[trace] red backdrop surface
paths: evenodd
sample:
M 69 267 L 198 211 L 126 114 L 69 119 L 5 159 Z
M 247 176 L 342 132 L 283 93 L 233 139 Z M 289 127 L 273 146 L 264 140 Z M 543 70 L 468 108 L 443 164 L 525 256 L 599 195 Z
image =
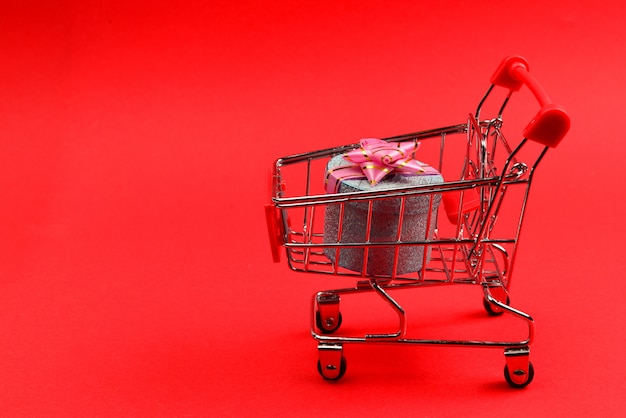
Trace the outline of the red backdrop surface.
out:
M 589 2 L 543 1 L 254 2 L 234 1 L 128 2 L 30 1 L 0 5 L 0 406 L 3 416 L 425 416 L 592 416 L 616 416 L 624 414 L 625 281 L 621 243 L 624 235 L 623 164 L 626 147 L 621 135 L 626 84 L 623 78 L 625 8 Z M 262 210 L 268 194 L 266 176 L 274 157 L 455 123 L 474 109 L 500 59 L 513 53 L 527 57 L 533 73 L 569 112 L 573 128 L 559 147 L 548 154 L 537 175 L 528 210 L 512 295 L 516 305 L 534 315 L 537 334 L 532 353 L 536 380 L 525 390 L 510 390 L 502 378 L 503 358 L 500 350 L 426 347 L 347 346 L 348 372 L 340 382 L 328 383 L 317 376 L 315 343 L 308 335 L 310 295 L 315 291 L 350 282 L 294 273 L 282 264 L 272 264 Z M 426 330 L 445 324 L 450 315 L 471 324 L 481 312 L 480 295 L 445 288 L 415 296 Z M 520 125 L 534 114 L 532 106 L 516 120 Z

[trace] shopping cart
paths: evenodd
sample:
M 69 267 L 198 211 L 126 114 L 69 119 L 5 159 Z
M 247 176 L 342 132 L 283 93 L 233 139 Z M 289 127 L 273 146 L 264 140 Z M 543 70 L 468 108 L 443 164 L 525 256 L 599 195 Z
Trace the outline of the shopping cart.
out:
M 318 372 L 327 380 L 338 380 L 347 370 L 342 345 L 357 343 L 418 344 L 504 348 L 505 362 L 504 377 L 513 388 L 526 387 L 533 380 L 534 370 L 529 357 L 534 330 L 532 316 L 510 305 L 509 291 L 522 224 L 531 184 L 535 171 L 548 149 L 557 146 L 569 129 L 569 118 L 562 108 L 552 103 L 543 88 L 529 72 L 527 60 L 515 56 L 504 59 L 491 78 L 491 85 L 474 113 L 470 113 L 466 123 L 386 138 L 384 142 L 394 147 L 412 145 L 411 149 L 421 147 L 414 158 L 430 162 L 443 177 L 433 176 L 425 184 L 329 191 L 323 181 L 333 169 L 337 157 L 363 147 L 362 143 L 298 154 L 278 159 L 273 166 L 270 203 L 265 207 L 274 261 L 280 262 L 280 247 L 285 247 L 288 264 L 293 271 L 351 277 L 357 282 L 353 287 L 316 292 L 312 299 L 311 334 L 318 343 Z M 482 289 L 483 305 L 489 315 L 507 314 L 522 321 L 523 338 L 489 339 L 420 339 L 407 336 L 407 313 L 394 295 L 398 290 L 450 284 L 479 285 Z M 340 309 L 340 297 L 373 291 L 398 317 L 398 327 L 390 332 L 372 332 L 341 334 L 342 315 Z M 512 95 L 526 85 L 540 104 L 540 110 L 523 131 L 521 138 L 515 142 L 505 138 L 503 131 L 503 113 Z M 492 117 L 484 118 L 483 113 L 491 113 Z

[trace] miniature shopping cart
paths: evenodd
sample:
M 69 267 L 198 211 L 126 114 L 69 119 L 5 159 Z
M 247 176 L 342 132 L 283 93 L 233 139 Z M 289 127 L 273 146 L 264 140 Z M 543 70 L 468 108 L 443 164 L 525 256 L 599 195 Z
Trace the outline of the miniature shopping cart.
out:
M 529 72 L 526 60 L 520 57 L 509 57 L 502 62 L 492 77 L 489 89 L 474 112 L 461 124 L 380 139 L 404 155 L 408 149 L 423 171 L 413 176 L 402 173 L 391 174 L 391 186 L 365 181 L 364 188 L 328 189 L 329 173 L 335 172 L 338 159 L 363 147 L 362 143 L 298 154 L 278 159 L 273 167 L 270 203 L 265 207 L 274 261 L 280 261 L 280 246 L 285 248 L 288 265 L 295 271 L 351 278 L 357 283 L 352 287 L 317 292 L 312 299 L 311 334 L 318 343 L 318 371 L 324 379 L 337 380 L 347 371 L 343 350 L 345 344 L 367 343 L 445 345 L 502 348 L 505 356 L 504 377 L 512 387 L 523 388 L 533 380 L 534 370 L 529 358 L 533 334 L 533 320 L 530 315 L 511 306 L 508 294 L 528 196 L 535 171 L 548 149 L 557 146 L 569 129 L 569 118 L 562 108 L 552 103 L 542 87 Z M 522 321 L 522 339 L 419 339 L 408 335 L 407 314 L 396 295 L 398 290 L 453 284 L 481 286 L 483 305 L 489 315 L 507 314 Z M 367 292 L 380 297 L 373 298 L 398 316 L 398 327 L 388 332 L 342 332 L 341 297 Z M 515 141 L 505 137 L 503 131 L 504 108 L 510 109 L 509 98 L 525 84 L 540 103 L 540 110 Z M 339 178 L 339 183 L 351 184 L 350 176 Z M 413 177 L 421 179 L 418 185 L 406 180 Z

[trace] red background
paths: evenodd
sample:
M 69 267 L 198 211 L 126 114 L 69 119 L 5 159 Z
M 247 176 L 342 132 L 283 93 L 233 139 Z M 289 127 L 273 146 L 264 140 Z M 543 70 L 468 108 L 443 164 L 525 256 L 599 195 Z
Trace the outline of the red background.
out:
M 612 2 L 530 1 L 267 2 L 195 1 L 74 2 L 33 0 L 0 5 L 0 408 L 4 416 L 321 416 L 331 415 L 460 416 L 615 416 L 624 414 L 625 289 L 623 253 L 623 129 L 625 8 Z M 535 318 L 537 334 L 532 354 L 536 378 L 526 390 L 510 390 L 502 378 L 503 356 L 499 350 L 425 347 L 347 346 L 348 374 L 336 384 L 325 382 L 317 375 L 315 342 L 308 336 L 309 300 L 314 290 L 351 284 L 293 272 L 271 261 L 263 215 L 269 166 L 279 156 L 353 142 L 364 136 L 385 136 L 460 122 L 474 109 L 500 59 L 513 53 L 525 56 L 536 76 L 572 116 L 572 130 L 560 146 L 548 154 L 538 173 L 526 220 L 511 299 Z M 480 294 L 446 289 L 420 301 L 419 309 L 437 326 L 441 313 L 472 322 L 481 313 Z M 516 115 L 522 123 L 535 113 Z

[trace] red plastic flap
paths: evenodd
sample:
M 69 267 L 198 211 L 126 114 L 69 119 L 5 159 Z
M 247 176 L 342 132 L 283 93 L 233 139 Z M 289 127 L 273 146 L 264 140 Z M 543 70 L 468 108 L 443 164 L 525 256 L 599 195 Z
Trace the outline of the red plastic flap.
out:
M 461 191 L 448 192 L 443 195 L 443 200 L 445 211 L 449 220 L 453 225 L 457 225 L 460 220 L 459 208 L 462 215 L 480 208 L 480 197 L 477 190 L 472 188 Z M 461 197 L 463 197 L 463 201 L 461 204 Z
M 280 262 L 280 242 L 282 241 L 281 236 L 281 229 L 277 218 L 276 207 L 272 204 L 265 204 L 265 211 L 269 238 L 273 261 L 276 263 Z

